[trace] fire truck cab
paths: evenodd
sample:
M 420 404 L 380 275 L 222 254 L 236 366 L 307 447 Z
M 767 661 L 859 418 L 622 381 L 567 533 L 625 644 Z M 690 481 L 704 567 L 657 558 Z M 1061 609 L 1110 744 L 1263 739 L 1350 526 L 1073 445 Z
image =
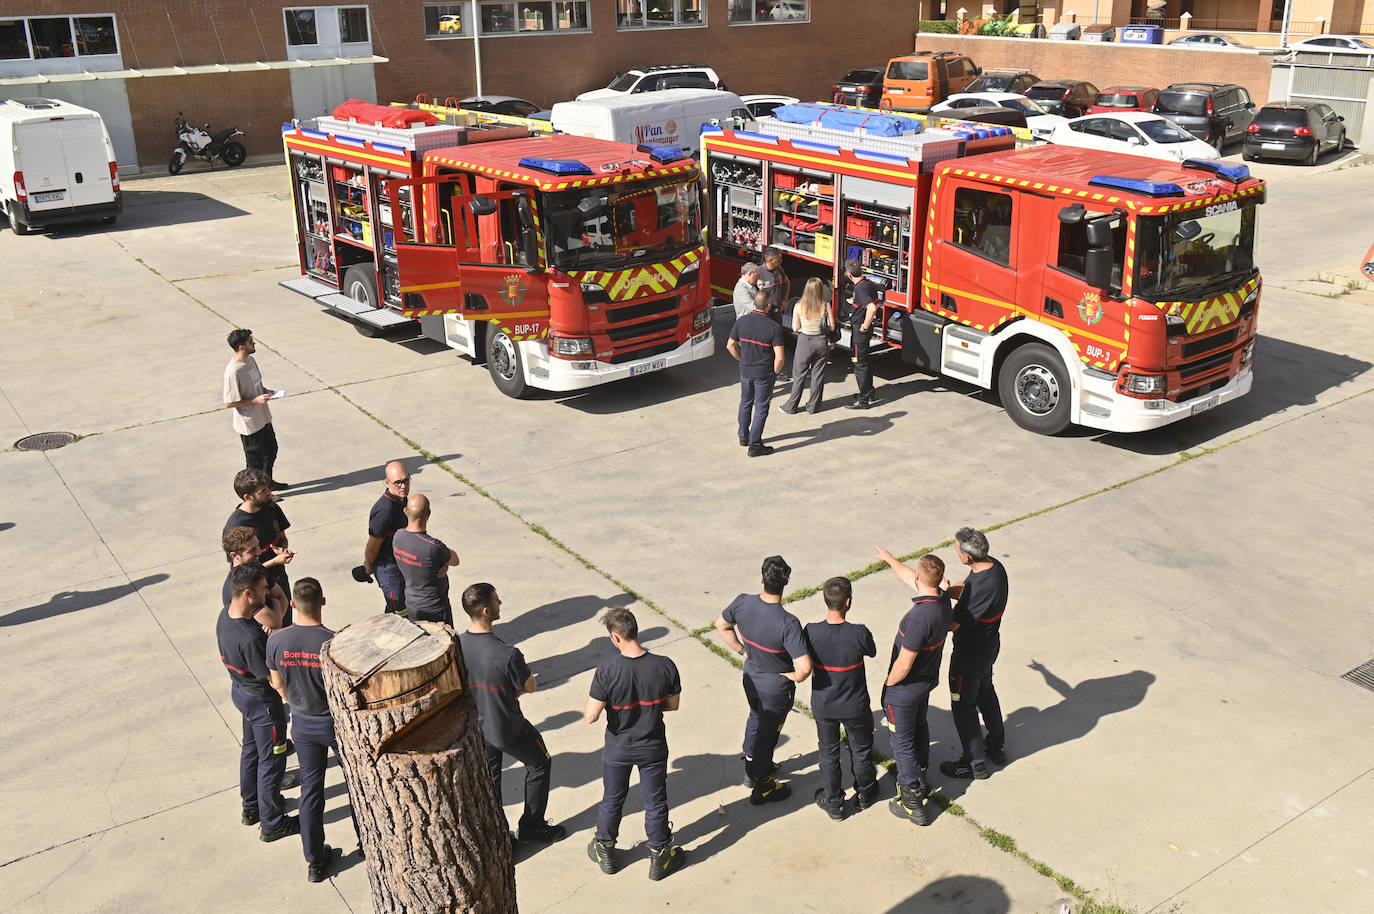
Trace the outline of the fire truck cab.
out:
M 796 290 L 799 277 L 819 276 L 833 288 L 833 307 L 842 327 L 847 309 L 844 263 L 853 258 L 884 291 L 880 332 L 874 332 L 871 349 L 898 351 L 909 364 L 996 391 L 1012 419 L 1029 430 L 1052 435 L 1072 424 L 1122 433 L 1156 428 L 1242 396 L 1249 390 L 1261 279 L 1253 259 L 1256 213 L 1265 187 L 1246 170 L 1211 161 L 1168 162 L 1054 145 L 1017 149 L 988 125 L 952 125 L 953 129 L 902 129 L 889 137 L 844 128 L 845 118 L 825 125 L 782 111 L 794 120 L 759 119 L 746 131 L 721 130 L 702 137 L 711 199 L 715 292 L 723 297 L 742 262 L 769 244 L 779 247 Z
M 365 324 L 381 328 L 418 319 L 423 334 L 486 364 L 498 389 L 513 397 L 532 389 L 572 391 L 714 355 L 697 165 L 678 147 L 637 147 L 575 136 L 533 136 L 521 128 L 438 124 L 434 115 L 412 110 L 428 119 L 397 127 L 333 118 L 283 128 L 292 172 L 302 276 L 283 284 Z

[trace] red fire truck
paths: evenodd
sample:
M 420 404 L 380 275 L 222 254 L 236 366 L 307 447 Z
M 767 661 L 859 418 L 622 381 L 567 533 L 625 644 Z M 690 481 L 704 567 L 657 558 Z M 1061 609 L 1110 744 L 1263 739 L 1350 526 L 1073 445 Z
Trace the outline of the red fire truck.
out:
M 897 350 L 911 365 L 998 391 L 1009 416 L 1026 429 L 1051 435 L 1073 424 L 1125 433 L 1155 428 L 1240 397 L 1249 391 L 1261 280 L 1254 261 L 1256 206 L 1264 200 L 1264 184 L 1245 169 L 1207 160 L 1172 163 L 1126 155 L 1048 145 L 1019 149 L 985 124 L 916 132 L 899 125 L 892 136 L 877 136 L 867 127 L 761 119 L 745 130 L 719 130 L 702 136 L 708 172 L 715 293 L 726 296 L 741 264 L 770 243 L 782 249 L 794 292 L 809 275 L 829 282 L 839 318 L 846 310 L 843 263 L 852 257 L 885 289 L 881 325 L 870 346 L 875 350 Z
M 524 128 L 442 123 L 431 112 L 347 103 L 330 117 L 282 126 L 291 174 L 301 276 L 281 284 L 367 326 L 382 329 L 418 318 L 422 334 L 487 364 L 497 388 L 515 398 L 532 388 L 566 392 L 666 368 L 714 354 L 697 164 L 677 147 L 639 147 L 579 137 L 533 136 Z

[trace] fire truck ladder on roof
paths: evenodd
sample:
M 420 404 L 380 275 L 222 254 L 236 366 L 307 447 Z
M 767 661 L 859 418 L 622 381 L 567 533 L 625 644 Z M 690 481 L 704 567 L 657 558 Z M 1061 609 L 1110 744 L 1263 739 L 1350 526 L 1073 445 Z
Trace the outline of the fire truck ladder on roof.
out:
M 959 156 L 962 142 L 958 134 L 942 129 L 927 129 L 892 137 L 884 137 L 823 127 L 813 124 L 799 124 L 781 121 L 772 117 L 762 117 L 753 122 L 749 128 L 752 132 L 769 135 L 792 141 L 800 141 L 863 152 L 869 152 L 905 158 L 911 163 L 920 165 L 922 171 L 930 171 L 936 163 Z
M 333 135 L 338 139 L 379 143 L 400 149 L 422 153 L 432 149 L 462 145 L 465 127 L 449 125 L 421 126 L 410 128 L 395 128 L 326 116 L 320 116 L 314 120 L 313 129 Z M 308 130 L 312 125 L 302 123 Z

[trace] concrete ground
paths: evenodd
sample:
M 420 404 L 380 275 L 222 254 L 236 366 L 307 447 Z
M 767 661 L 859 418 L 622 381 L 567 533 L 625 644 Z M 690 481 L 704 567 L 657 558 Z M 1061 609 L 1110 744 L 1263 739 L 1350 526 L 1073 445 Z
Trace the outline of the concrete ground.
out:
M 223 566 L 217 543 L 242 453 L 218 398 L 229 328 L 253 328 L 265 381 L 290 393 L 274 407 L 295 559 L 290 572 L 322 579 L 334 628 L 377 612 L 379 592 L 350 579 L 386 460 L 403 457 L 436 507 L 431 529 L 462 555 L 459 579 L 496 582 L 508 615 L 497 631 L 523 648 L 543 686 L 523 704 L 556 756 L 550 814 L 573 832 L 562 844 L 521 850 L 517 874 L 522 910 L 664 909 L 707 901 L 723 911 L 1059 912 L 1066 890 L 979 833 L 985 826 L 1098 898 L 1144 912 L 1352 912 L 1369 908 L 1374 830 L 1374 695 L 1339 677 L 1374 656 L 1374 624 L 1363 606 L 1374 572 L 1358 555 L 1374 531 L 1374 505 L 1360 469 L 1374 414 L 1374 293 L 1318 281 L 1319 274 L 1354 264 L 1367 247 L 1374 168 L 1275 175 L 1260 232 L 1265 285 L 1254 391 L 1247 399 L 1152 434 L 1033 436 L 1012 426 L 990 395 L 879 363 L 881 407 L 859 415 L 838 408 L 853 382 L 837 380 L 821 415 L 771 416 L 772 458 L 748 461 L 734 440 L 735 368 L 726 356 L 601 390 L 515 402 L 498 394 L 483 369 L 424 339 L 371 339 L 275 283 L 296 274 L 285 168 L 263 167 L 131 181 L 119 226 L 0 241 L 10 291 L 0 303 L 0 442 L 55 429 L 88 436 L 59 451 L 0 453 L 1 689 L 9 696 L 0 740 L 0 909 L 12 911 L 369 910 L 370 895 L 336 768 L 330 769 L 327 838 L 348 853 L 329 885 L 308 885 L 297 839 L 266 845 L 237 823 L 238 722 L 212 633 Z M 773 809 L 749 807 L 736 758 L 746 709 L 735 670 L 694 638 L 738 592 L 756 589 L 761 556 L 783 552 L 799 589 L 869 565 L 876 543 L 904 553 L 942 545 L 963 524 L 986 527 L 1014 591 L 998 671 L 1012 762 L 985 782 L 933 781 L 959 809 L 918 830 L 875 808 L 836 825 L 809 803 L 818 781 L 813 725 L 800 713 L 787 722 L 780 754 L 795 797 Z M 662 883 L 647 883 L 641 809 L 633 794 L 620 840 L 626 868 L 606 878 L 584 856 L 599 794 L 600 729 L 579 720 L 592 668 L 611 649 L 594 617 L 617 604 L 634 608 L 649 643 L 681 667 L 683 708 L 670 718 L 672 818 L 690 866 Z M 887 572 L 857 579 L 854 618 L 871 625 L 884 655 L 907 598 Z M 933 760 L 958 753 L 943 688 L 932 701 Z M 814 595 L 790 605 L 806 622 L 822 614 Z M 506 770 L 505 798 L 519 797 L 519 766 Z M 880 659 L 868 669 L 874 695 L 884 670 Z

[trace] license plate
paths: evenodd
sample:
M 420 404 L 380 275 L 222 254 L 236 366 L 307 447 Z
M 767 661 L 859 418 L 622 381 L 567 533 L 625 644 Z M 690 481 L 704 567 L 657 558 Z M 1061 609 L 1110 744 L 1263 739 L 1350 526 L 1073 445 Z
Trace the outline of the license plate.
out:
M 1191 409 L 1190 415 L 1195 415 L 1210 409 L 1218 405 L 1220 399 L 1219 395 L 1213 395 L 1194 404 Z
M 1285 145 L 1278 143 L 1262 143 L 1261 148 L 1265 150 L 1281 150 L 1285 149 Z
M 632 366 L 630 372 L 631 376 L 635 376 L 661 370 L 666 367 L 666 359 L 657 359 L 640 365 Z
M 34 202 L 39 203 L 57 202 L 64 199 L 65 195 L 65 191 L 57 191 L 59 192 L 38 193 L 34 195 Z

